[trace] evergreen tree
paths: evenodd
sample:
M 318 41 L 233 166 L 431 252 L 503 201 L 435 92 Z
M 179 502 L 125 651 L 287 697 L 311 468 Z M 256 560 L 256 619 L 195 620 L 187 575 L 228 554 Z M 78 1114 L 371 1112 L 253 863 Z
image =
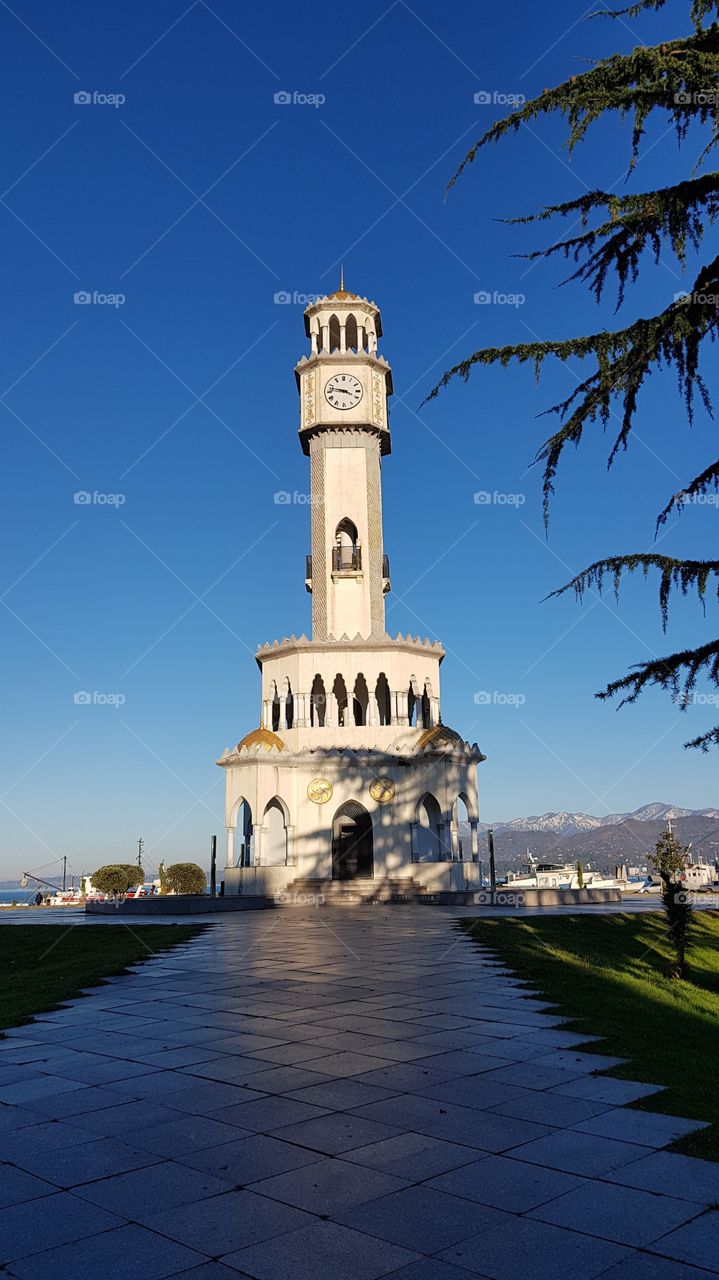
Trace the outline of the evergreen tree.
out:
M 661 878 L 662 886 L 662 898 L 667 920 L 669 939 L 674 951 L 674 958 L 669 975 L 683 980 L 687 975 L 687 953 L 692 910 L 685 882 L 682 878 L 686 870 L 689 848 L 681 846 L 673 832 L 668 830 L 660 835 L 650 862 Z
M 483 146 L 555 111 L 567 120 L 569 151 L 582 142 L 593 122 L 613 113 L 633 120 L 629 171 L 634 168 L 647 120 L 656 113 L 664 113 L 680 144 L 693 124 L 705 129 L 705 143 L 690 177 L 673 185 L 626 196 L 598 190 L 509 221 L 519 223 L 571 217 L 581 230 L 527 256 L 537 258 L 562 254 L 574 267 L 568 279 L 582 283 L 598 302 L 613 279 L 617 292 L 617 310 L 637 280 L 644 254 L 658 261 L 667 247 L 685 268 L 688 250 L 701 253 L 706 232 L 719 215 L 719 171 L 696 173 L 719 139 L 719 0 L 694 0 L 689 13 L 695 29 L 686 36 L 597 61 L 590 69 L 541 94 L 495 124 L 471 148 L 450 183 L 452 187 Z M 556 341 L 541 341 L 477 350 L 445 373 L 427 399 L 432 399 L 456 376 L 467 380 L 475 366 L 531 362 L 538 377 L 546 358 L 591 360 L 593 367 L 566 398 L 547 411 L 557 415 L 559 425 L 537 453 L 544 466 L 544 514 L 546 523 L 560 461 L 568 444 L 578 446 L 589 429 L 609 426 L 611 417 L 620 423 L 609 457 L 609 466 L 628 445 L 636 418 L 640 391 L 651 372 L 669 367 L 675 372 L 689 425 L 697 398 L 711 414 L 710 396 L 699 367 L 702 344 L 719 336 L 719 258 L 707 255 L 682 301 L 673 300 L 656 314 L 638 318 L 626 326 Z M 695 592 L 703 606 L 709 589 L 719 589 L 719 559 L 676 559 L 660 554 L 638 552 L 599 559 L 552 595 L 573 591 L 579 600 L 590 587 L 600 591 L 608 578 L 617 594 L 624 575 L 658 573 L 662 623 L 666 632 L 671 591 Z M 651 684 L 668 691 L 685 711 L 700 674 L 719 689 L 719 639 L 639 664 L 595 695 L 602 699 L 622 694 L 621 706 L 634 701 Z M 670 497 L 657 519 L 657 530 L 689 500 L 719 489 L 719 457 Z M 666 0 L 638 0 L 623 9 L 605 12 L 612 18 L 665 8 Z M 719 744 L 719 725 L 685 744 L 705 751 Z

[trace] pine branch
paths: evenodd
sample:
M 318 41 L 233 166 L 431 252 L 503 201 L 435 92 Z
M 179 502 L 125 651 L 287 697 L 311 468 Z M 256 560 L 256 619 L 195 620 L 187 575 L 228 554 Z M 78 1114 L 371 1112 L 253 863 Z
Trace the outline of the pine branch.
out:
M 653 317 L 641 318 L 622 330 L 601 332 L 577 338 L 481 349 L 446 372 L 422 403 L 431 400 L 457 376 L 467 381 L 475 364 L 508 366 L 511 361 L 532 362 L 538 376 L 545 359 L 552 355 L 563 362 L 595 356 L 598 368 L 578 383 L 571 395 L 544 412 L 557 414 L 565 422 L 545 443 L 536 456 L 545 463 L 543 484 L 545 525 L 559 462 L 567 444 L 579 445 L 586 426 L 599 419 L 604 427 L 608 425 L 615 397 L 621 397 L 622 411 L 619 430 L 609 456 L 610 466 L 620 449 L 626 449 L 640 389 L 652 369 L 673 365 L 690 423 L 693 419 L 694 395 L 698 392 L 709 414 L 712 409 L 708 393 L 699 371 L 699 353 L 702 340 L 709 335 L 713 340 L 719 333 L 719 256 L 698 274 L 690 294 Z
M 664 631 L 667 627 L 669 599 L 672 589 L 680 589 L 684 597 L 693 587 L 704 609 L 707 589 L 711 576 L 717 579 L 717 596 L 719 600 L 719 560 L 711 561 L 680 560 L 652 553 L 637 553 L 602 559 L 591 565 L 563 586 L 552 592 L 548 598 L 560 596 L 572 590 L 580 603 L 586 591 L 595 588 L 601 594 L 607 577 L 611 576 L 615 598 L 618 602 L 620 585 L 623 575 L 641 570 L 646 579 L 651 569 L 660 571 L 659 599 Z
M 622 678 L 611 682 L 595 696 L 602 701 L 618 694 L 623 694 L 619 707 L 636 702 L 640 694 L 649 686 L 653 685 L 670 692 L 682 711 L 687 711 L 700 672 L 705 672 L 711 684 L 719 688 L 719 639 L 690 650 L 679 652 L 636 665 L 630 673 Z M 686 748 L 697 748 L 706 752 L 711 745 L 719 745 L 719 726 L 685 743 Z
M 677 507 L 680 513 L 686 504 L 703 495 L 713 488 L 715 492 L 719 494 L 719 459 L 712 463 L 701 473 L 690 482 L 684 489 L 673 495 L 657 519 L 656 531 L 665 523 L 670 513 Z
M 711 746 L 715 746 L 719 747 L 719 726 L 695 738 L 687 741 L 683 744 L 685 748 L 692 749 L 690 748 L 698 749 L 707 754 Z
M 616 111 L 620 117 L 633 116 L 630 171 L 637 162 L 639 146 L 647 119 L 657 109 L 666 111 L 679 141 L 683 140 L 692 121 L 712 122 L 712 135 L 703 155 L 719 140 L 716 110 L 716 92 L 719 87 L 716 56 L 719 52 L 719 26 L 714 22 L 709 28 L 696 31 L 693 35 L 653 46 L 638 46 L 628 55 L 616 54 L 597 63 L 592 69 L 544 92 L 490 127 L 471 148 L 448 184 L 448 189 L 454 185 L 466 167 L 473 162 L 481 148 L 528 123 L 556 111 L 566 117 L 569 130 L 567 144 L 570 153 L 584 138 L 590 126 L 609 111 Z
M 601 299 L 609 272 L 616 271 L 618 289 L 617 308 L 622 304 L 627 281 L 636 282 L 642 252 L 652 249 L 655 264 L 659 262 L 664 244 L 670 245 L 680 263 L 684 266 L 688 246 L 698 250 L 704 233 L 704 222 L 713 223 L 719 213 L 719 170 L 699 178 L 679 183 L 674 186 L 623 197 L 599 191 L 590 192 L 576 200 L 545 208 L 540 213 L 506 220 L 509 224 L 542 221 L 557 215 L 565 217 L 578 213 L 585 227 L 592 211 L 605 207 L 610 213 L 610 219 L 581 235 L 558 241 L 548 247 L 520 256 L 532 260 L 548 258 L 558 253 L 577 262 L 586 259 L 562 284 L 575 279 L 585 282 L 598 303 Z
M 626 8 L 615 10 L 602 9 L 590 16 L 617 18 L 623 16 L 636 17 L 648 10 L 657 11 L 665 6 L 668 0 L 637 0 Z M 701 28 L 702 19 L 712 13 L 719 16 L 719 3 L 715 0 L 693 0 L 690 13 L 698 29 Z

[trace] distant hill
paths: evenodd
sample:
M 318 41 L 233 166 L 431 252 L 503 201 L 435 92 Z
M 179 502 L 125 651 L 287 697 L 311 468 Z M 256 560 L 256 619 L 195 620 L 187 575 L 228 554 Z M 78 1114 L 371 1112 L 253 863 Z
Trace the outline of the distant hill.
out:
M 526 861 L 527 850 L 541 860 L 589 862 L 600 869 L 612 869 L 616 863 L 645 864 L 669 818 L 673 819 L 673 828 L 681 844 L 690 844 L 697 858 L 711 862 L 719 857 L 719 808 L 692 810 L 658 802 L 642 806 L 631 813 L 618 813 L 599 818 L 592 815 L 562 811 L 531 816 L 493 825 L 497 867 L 509 867 Z M 487 858 L 486 824 L 480 824 L 480 857 Z M 466 832 L 465 845 L 470 841 Z

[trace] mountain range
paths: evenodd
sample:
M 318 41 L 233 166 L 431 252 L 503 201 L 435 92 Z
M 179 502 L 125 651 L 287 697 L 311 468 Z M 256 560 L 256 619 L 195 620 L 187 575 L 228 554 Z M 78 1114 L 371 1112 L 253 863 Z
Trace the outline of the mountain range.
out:
M 540 859 L 562 861 L 588 861 L 598 868 L 612 869 L 616 863 L 645 864 L 669 818 L 679 841 L 692 847 L 694 857 L 713 862 L 719 855 L 719 808 L 689 809 L 654 801 L 628 813 L 615 813 L 600 817 L 579 812 L 550 812 L 493 824 L 497 866 L 510 866 L 526 861 L 527 850 Z M 480 823 L 480 856 L 487 856 L 486 832 L 489 825 Z

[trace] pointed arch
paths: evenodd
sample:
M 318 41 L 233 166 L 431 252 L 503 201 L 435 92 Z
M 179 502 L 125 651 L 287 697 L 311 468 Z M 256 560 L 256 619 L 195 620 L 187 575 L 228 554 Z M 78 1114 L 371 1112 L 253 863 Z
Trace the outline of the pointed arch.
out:
M 289 678 L 285 678 L 283 682 L 283 697 L 286 727 L 290 730 L 293 726 L 294 718 L 294 697 Z
M 339 727 L 348 724 L 348 696 L 347 687 L 343 676 L 339 672 L 335 677 L 333 685 L 332 692 L 336 700 L 337 708 L 337 723 Z
M 359 673 L 356 678 L 355 682 L 353 700 L 353 713 L 354 723 L 361 726 L 368 724 L 369 695 L 369 691 L 367 683 L 363 673 Z
M 469 802 L 466 793 L 460 792 L 454 802 L 452 809 L 452 842 L 453 852 L 462 861 L 470 848 L 470 831 Z
M 312 727 L 324 727 L 326 716 L 326 692 L 324 682 L 320 674 L 315 674 L 312 685 L 310 695 L 310 723 Z
M 271 728 L 273 732 L 277 732 L 280 725 L 280 698 L 276 682 L 273 680 L 270 684 L 271 722 Z
M 264 811 L 262 823 L 263 828 L 262 859 L 263 865 L 272 866 L 285 865 L 287 861 L 287 844 L 288 834 L 287 829 L 289 812 L 285 803 L 279 796 L 275 796 L 268 803 Z
M 415 817 L 416 823 L 415 829 L 416 833 L 414 856 L 417 861 L 437 861 L 440 856 L 440 834 L 441 808 L 435 796 L 430 792 L 425 792 L 417 802 Z
M 357 351 L 358 347 L 358 329 L 356 317 L 352 314 L 348 314 L 345 324 L 345 345 L 347 350 Z
M 230 827 L 234 829 L 234 853 L 235 865 L 242 867 L 251 865 L 252 857 L 252 842 L 253 824 L 251 807 L 246 799 L 241 796 L 236 800 L 231 816 Z
M 329 323 L 329 351 L 332 352 L 340 349 L 340 324 L 337 315 L 333 314 L 330 318 Z
M 408 724 L 411 726 L 417 726 L 420 722 L 422 710 L 421 705 L 421 697 L 416 677 L 411 675 L 408 691 Z
M 377 704 L 379 720 L 380 725 L 389 725 L 391 722 L 391 697 L 389 685 L 386 674 L 381 672 L 376 682 L 375 693 Z

